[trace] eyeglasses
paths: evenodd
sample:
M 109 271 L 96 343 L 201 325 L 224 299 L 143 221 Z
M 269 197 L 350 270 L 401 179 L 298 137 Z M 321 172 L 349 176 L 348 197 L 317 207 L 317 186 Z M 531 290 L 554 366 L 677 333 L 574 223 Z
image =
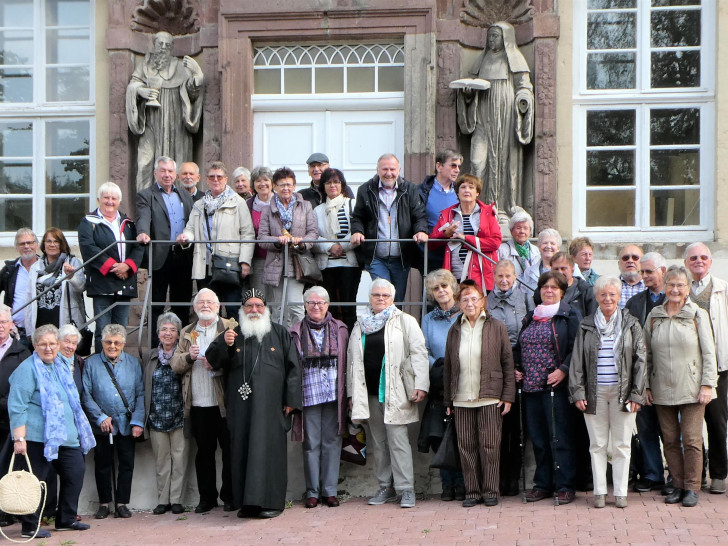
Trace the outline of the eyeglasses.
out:
M 329 180 L 325 182 L 325 185 L 341 185 L 342 183 L 338 180 Z
M 0 325 L 5 326 L 10 324 L 14 321 L 10 320 L 0 320 Z
M 30 241 L 21 241 L 17 243 L 17 246 L 32 246 L 36 244 L 36 241 L 32 240 Z
M 277 186 L 275 187 L 282 189 L 289 189 L 294 187 L 294 184 L 286 183 L 280 183 L 275 185 Z
M 251 309 L 255 309 L 259 308 L 261 309 L 265 308 L 265 304 L 263 303 L 245 303 L 243 306 L 244 308 L 249 310 Z
M 673 289 L 683 290 L 687 287 L 687 283 L 667 283 L 665 287 L 669 290 L 675 290 Z
M 371 295 L 372 298 L 377 299 L 387 299 L 392 298 L 392 294 L 373 293 Z
M 694 262 L 698 260 L 699 259 L 704 262 L 710 260 L 710 256 L 704 255 L 693 255 L 688 257 L 689 262 Z
M 305 302 L 307 306 L 314 307 L 318 307 L 322 308 L 326 306 L 329 302 L 319 301 L 307 301 L 309 302 Z
M 461 298 L 460 302 L 465 305 L 476 304 L 482 299 L 479 297 L 470 297 L 468 298 Z
M 60 243 L 60 241 L 56 240 L 47 240 L 43 243 L 47 246 L 58 246 Z
M 178 331 L 177 327 L 175 326 L 171 326 L 167 327 L 163 327 L 159 329 L 160 333 L 177 333 Z
M 228 177 L 224 175 L 207 175 L 207 179 L 210 180 L 222 180 Z
M 653 274 L 656 270 L 652 269 L 643 269 L 639 271 L 641 275 L 649 275 Z
M 123 341 L 122 341 L 102 340 L 102 343 L 107 346 L 116 346 L 120 347 L 124 345 L 124 341 Z
M 641 257 L 639 255 L 633 254 L 625 254 L 620 257 L 621 261 L 626 262 L 631 260 L 632 261 L 639 261 Z
M 54 349 L 58 347 L 58 343 L 46 343 L 44 344 L 39 344 L 35 346 L 39 348 L 45 350 L 50 349 Z

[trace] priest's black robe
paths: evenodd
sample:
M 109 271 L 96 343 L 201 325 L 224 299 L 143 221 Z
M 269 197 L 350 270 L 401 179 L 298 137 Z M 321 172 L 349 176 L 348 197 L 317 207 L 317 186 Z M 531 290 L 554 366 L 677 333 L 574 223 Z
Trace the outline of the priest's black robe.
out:
M 291 427 L 291 416 L 285 417 L 283 409 L 286 405 L 301 411 L 302 405 L 301 373 L 297 353 L 288 331 L 278 324 L 272 324 L 272 328 L 260 344 L 255 337 L 244 338 L 238 326 L 235 330 L 237 334 L 233 347 L 227 347 L 222 333 L 209 345 L 205 356 L 213 368 L 226 370 L 226 399 L 227 421 L 230 434 L 230 454 L 234 505 L 239 507 L 250 506 L 276 510 L 284 510 L 287 485 L 287 433 Z M 245 401 L 238 390 L 245 381 L 253 390 Z

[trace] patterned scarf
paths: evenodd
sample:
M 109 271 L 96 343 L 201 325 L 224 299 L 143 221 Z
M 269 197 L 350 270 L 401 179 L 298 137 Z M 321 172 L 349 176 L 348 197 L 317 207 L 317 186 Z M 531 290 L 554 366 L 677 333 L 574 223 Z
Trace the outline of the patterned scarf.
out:
M 158 358 L 161 365 L 165 366 L 169 366 L 172 357 L 177 347 L 177 345 L 174 346 L 172 350 L 168 353 L 164 352 L 163 345 L 160 343 L 158 347 Z
M 338 211 L 345 202 L 346 198 L 343 193 L 333 199 L 327 198 L 325 206 L 325 210 L 328 230 L 329 228 L 328 238 L 335 238 L 340 231 L 340 227 L 338 219 Z
M 436 307 L 432 313 L 432 318 L 435 320 L 449 320 L 451 316 L 459 311 L 459 306 L 456 302 L 451 308 L 447 310 L 443 310 L 439 307 Z
M 526 260 L 530 260 L 530 245 L 527 240 L 526 245 L 521 245 L 514 241 L 513 241 L 515 249 L 516 249 L 520 257 L 524 258 Z
M 335 326 L 334 320 L 331 313 L 327 313 L 323 321 L 316 323 L 307 314 L 302 322 L 301 335 L 301 346 L 303 358 L 303 364 L 304 368 L 329 368 L 336 367 L 338 358 L 338 330 Z M 317 336 L 322 340 L 319 348 L 314 335 L 314 331 L 321 333 Z
M 42 284 L 45 288 L 52 286 L 55 282 L 60 273 L 62 273 L 62 268 L 67 258 L 66 253 L 62 253 L 54 262 L 49 262 L 47 256 L 44 256 L 42 260 L 43 269 L 40 273 L 37 279 L 37 283 Z
M 371 305 L 368 305 L 364 315 L 360 318 L 359 322 L 362 333 L 366 335 L 369 335 L 382 329 L 389 318 L 396 309 L 396 305 L 392 304 L 381 312 L 375 314 Z
M 84 454 L 88 453 L 96 444 L 89 422 L 81 406 L 78 391 L 70 371 L 64 363 L 58 358 L 50 365 L 44 363 L 35 351 L 32 356 L 40 396 L 42 413 L 44 418 L 44 456 L 49 461 L 57 459 L 59 447 L 65 442 L 68 435 L 66 429 L 64 405 L 53 379 L 54 374 L 66 393 L 73 415 L 74 422 L 77 429 L 81 448 Z
M 225 190 L 215 198 L 212 194 L 210 190 L 206 191 L 202 199 L 205 209 L 208 215 L 212 216 L 225 201 L 229 198 L 233 191 L 229 186 L 226 186 Z
M 293 215 L 293 211 L 296 201 L 296 197 L 292 197 L 287 207 L 283 205 L 278 196 L 279 195 L 274 195 L 275 203 L 280 216 L 281 221 L 284 228 L 285 229 L 290 232 L 292 225 Z

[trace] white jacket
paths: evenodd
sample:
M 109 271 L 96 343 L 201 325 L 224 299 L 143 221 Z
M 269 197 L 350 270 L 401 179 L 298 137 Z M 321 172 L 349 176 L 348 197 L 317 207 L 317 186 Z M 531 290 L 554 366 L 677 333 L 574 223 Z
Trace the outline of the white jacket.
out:
M 340 244 L 345 252 L 345 259 L 332 260 L 329 265 L 329 249 L 336 243 L 326 242 L 314 243 L 313 250 L 318 266 L 322 270 L 330 266 L 333 267 L 358 267 L 358 263 L 354 247 L 349 243 L 351 234 L 351 228 L 346 238 L 341 240 Z M 316 218 L 320 239 L 335 239 L 337 235 L 330 232 L 326 216 L 326 204 L 322 203 L 313 210 Z M 347 219 L 351 223 L 350 213 L 354 210 L 355 203 L 354 199 L 346 198 L 343 205 Z
M 712 281 L 712 291 L 710 301 L 710 318 L 715 341 L 718 372 L 722 372 L 728 370 L 728 282 L 711 275 Z
M 390 317 L 385 325 L 385 347 L 386 385 L 384 407 L 384 423 L 395 425 L 417 422 L 419 418 L 417 406 L 407 398 L 403 381 L 400 375 L 400 369 L 408 355 L 415 375 L 414 388 L 427 392 L 429 388 L 429 361 L 424 336 L 415 318 L 397 309 Z M 347 353 L 347 396 L 352 399 L 352 421 L 356 423 L 368 420 L 370 416 L 363 358 L 360 326 L 358 321 L 353 327 Z

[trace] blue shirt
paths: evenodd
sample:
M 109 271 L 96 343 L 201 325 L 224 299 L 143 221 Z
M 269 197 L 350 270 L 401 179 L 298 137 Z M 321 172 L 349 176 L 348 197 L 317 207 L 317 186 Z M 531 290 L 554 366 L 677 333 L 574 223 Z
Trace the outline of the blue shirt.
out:
M 145 415 L 144 390 L 141 365 L 137 359 L 123 351 L 115 365 L 109 364 L 115 377 L 123 392 L 132 411 L 132 418 L 128 418 L 124 404 L 105 367 L 104 361 L 106 357 L 101 354 L 94 354 L 86 360 L 83 372 L 83 380 L 84 390 L 82 398 L 82 405 L 88 416 L 90 422 L 98 427 L 108 417 L 112 418 L 113 430 L 114 434 L 130 435 L 132 426 L 144 427 Z
M 427 202 L 425 205 L 428 222 L 428 228 L 431 233 L 438 220 L 441 212 L 449 207 L 458 203 L 458 197 L 454 190 L 453 184 L 448 191 L 444 189 L 436 178 L 428 196 Z
M 448 331 L 460 313 L 454 313 L 446 320 L 436 320 L 432 317 L 434 312 L 430 312 L 423 318 L 421 328 L 425 338 L 430 368 L 438 358 L 444 358 Z
M 186 224 L 184 216 L 184 207 L 176 187 L 172 186 L 172 190 L 169 194 L 163 190 L 158 183 L 157 187 L 161 193 L 165 204 L 170 222 L 170 241 L 175 241 L 178 235 L 181 234 L 184 229 Z

